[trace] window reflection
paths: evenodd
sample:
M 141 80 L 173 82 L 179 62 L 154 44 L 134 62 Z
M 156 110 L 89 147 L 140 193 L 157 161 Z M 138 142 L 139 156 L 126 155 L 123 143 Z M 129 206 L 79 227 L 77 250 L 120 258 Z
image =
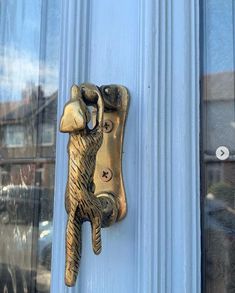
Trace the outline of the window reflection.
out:
M 60 18 L 59 1 L 37 1 L 12 0 L 6 1 L 0 0 L 0 237 L 1 241 L 0 250 L 0 292 L 50 292 L 50 286 L 53 205 L 56 131 L 57 90 L 58 84 L 58 70 L 59 24 Z
M 40 95 L 28 96 L 14 102 L 12 108 L 9 102 L 1 102 L 0 107 L 1 111 L 0 120 L 1 132 L 5 135 L 1 135 L 0 166 L 0 182 L 2 187 L 0 189 L 0 220 L 1 230 L 0 235 L 2 242 L 4 248 L 0 251 L 1 263 L 5 265 L 9 271 L 9 266 L 19 269 L 21 275 L 20 279 L 25 281 L 28 287 L 27 292 L 38 292 L 37 289 L 49 290 L 50 271 L 53 204 L 54 178 L 55 140 L 55 129 L 57 98 L 57 92 L 49 96 L 45 96 L 39 86 Z M 33 88 L 32 93 L 36 93 L 36 87 Z
M 23 147 L 25 143 L 25 130 L 23 126 L 21 125 L 8 125 L 3 129 L 4 133 L 4 138 L 5 138 L 2 143 L 5 146 L 9 148 L 12 147 Z
M 235 292 L 235 126 L 235 75 L 234 71 L 235 65 L 235 43 L 234 34 L 235 24 L 234 11 L 235 13 L 234 1 L 212 0 L 203 0 L 203 62 L 202 69 L 203 73 L 202 80 L 203 116 L 202 128 L 203 138 L 203 166 L 204 188 L 203 201 L 204 205 L 203 224 L 203 248 L 204 250 L 203 257 L 204 277 L 203 292 L 210 293 L 230 293 Z M 223 161 L 216 157 L 216 149 L 221 146 L 226 146 L 229 150 L 230 154 L 228 159 Z

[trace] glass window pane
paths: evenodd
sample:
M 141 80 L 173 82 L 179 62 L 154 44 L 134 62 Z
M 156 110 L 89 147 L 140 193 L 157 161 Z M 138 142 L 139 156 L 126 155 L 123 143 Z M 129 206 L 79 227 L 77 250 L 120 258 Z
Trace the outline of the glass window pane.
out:
M 54 183 L 57 99 L 59 58 L 60 34 L 59 29 L 60 25 L 60 1 L 54 0 L 37 0 L 33 1 L 17 0 L 0 0 L 0 237 L 1 241 L 0 250 L 0 292 L 50 292 L 51 253 Z
M 202 200 L 203 204 L 202 209 L 203 214 L 202 216 L 203 224 L 202 228 L 203 236 L 203 292 L 210 293 L 230 293 L 235 292 L 235 174 L 235 2 L 232 0 L 202 0 L 202 35 L 203 39 L 202 54 L 202 88 L 201 92 L 202 98 L 202 134 L 203 138 L 202 155 L 202 173 L 203 189 Z
M 24 125 L 7 125 L 5 128 L 5 134 L 4 138 L 3 143 L 6 147 L 23 147 L 25 143 L 25 137 L 24 139 L 25 130 L 23 126 Z

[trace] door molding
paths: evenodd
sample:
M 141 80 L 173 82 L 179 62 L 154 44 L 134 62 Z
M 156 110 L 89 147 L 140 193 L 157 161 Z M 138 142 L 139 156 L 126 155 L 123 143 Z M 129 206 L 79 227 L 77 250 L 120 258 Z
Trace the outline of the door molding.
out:
M 139 126 L 141 130 L 139 142 L 139 163 L 139 206 L 138 210 L 142 217 L 139 221 L 138 248 L 138 292 L 159 292 L 196 293 L 200 292 L 200 219 L 199 144 L 199 42 L 198 1 L 181 0 L 177 1 L 160 1 L 140 1 L 140 59 L 139 94 L 142 98 L 139 109 Z M 151 173 L 155 174 L 151 181 Z
M 199 15 L 199 0 L 180 0 L 176 1 L 168 0 L 138 0 L 138 44 L 136 62 L 136 88 L 131 89 L 131 107 L 135 107 L 135 120 L 128 119 L 127 133 L 131 133 L 130 127 L 135 135 L 132 154 L 129 158 L 128 143 L 129 136 L 124 137 L 127 151 L 124 155 L 124 169 L 131 161 L 131 166 L 135 166 L 135 170 L 124 170 L 124 174 L 135 181 L 135 194 L 127 194 L 128 205 L 133 202 L 130 198 L 135 198 L 136 205 L 129 208 L 129 212 L 133 212 L 136 225 L 135 230 L 134 248 L 136 276 L 133 282 L 133 292 L 144 293 L 196 293 L 200 292 L 200 254 L 200 209 L 199 154 Z M 64 104 L 68 97 L 71 84 L 88 81 L 90 68 L 91 16 L 95 1 L 70 1 L 62 0 L 62 27 L 60 85 L 58 107 L 58 117 L 60 117 Z M 52 274 L 51 292 L 79 292 L 79 283 L 74 289 L 69 289 L 64 286 L 64 236 L 66 221 L 66 215 L 64 209 L 64 195 L 67 173 L 67 137 L 58 133 L 57 138 L 55 196 Z M 125 1 L 121 1 L 123 6 L 125 10 Z M 100 5 L 106 5 L 104 0 Z

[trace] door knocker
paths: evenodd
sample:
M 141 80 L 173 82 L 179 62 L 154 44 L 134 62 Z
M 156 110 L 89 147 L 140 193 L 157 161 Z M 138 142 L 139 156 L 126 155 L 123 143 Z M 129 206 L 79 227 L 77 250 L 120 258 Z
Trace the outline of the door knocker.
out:
M 107 227 L 120 220 L 126 215 L 126 199 L 122 175 L 122 149 L 124 128 L 129 102 L 129 95 L 126 87 L 115 85 L 111 85 L 98 87 L 92 84 L 82 84 L 79 86 L 73 85 L 71 89 L 71 96 L 69 102 L 65 105 L 63 114 L 60 123 L 60 132 L 69 133 L 68 152 L 68 176 L 65 197 L 65 206 L 68 216 L 66 235 L 66 247 L 65 282 L 66 286 L 74 286 L 76 281 L 80 263 L 82 242 L 81 239 L 81 230 L 83 221 L 89 221 L 91 224 L 93 252 L 98 255 L 101 251 L 101 227 Z M 94 110 L 90 114 L 89 106 L 92 106 Z M 93 121 L 93 127 L 89 127 L 90 121 Z

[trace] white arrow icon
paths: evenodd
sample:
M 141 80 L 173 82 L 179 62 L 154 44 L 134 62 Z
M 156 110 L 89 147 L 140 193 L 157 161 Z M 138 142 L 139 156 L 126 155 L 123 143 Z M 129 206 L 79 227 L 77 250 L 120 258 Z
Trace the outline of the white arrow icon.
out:
M 225 146 L 219 146 L 216 151 L 216 157 L 220 160 L 225 160 L 229 158 L 229 151 L 227 147 Z

